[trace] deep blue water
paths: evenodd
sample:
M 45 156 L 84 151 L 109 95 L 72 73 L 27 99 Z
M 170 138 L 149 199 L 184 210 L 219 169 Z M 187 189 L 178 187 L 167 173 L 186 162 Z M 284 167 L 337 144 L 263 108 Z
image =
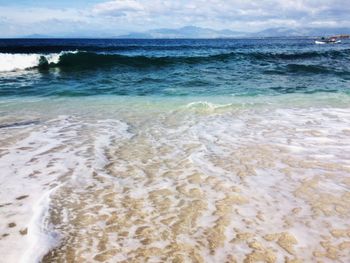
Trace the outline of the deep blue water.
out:
M 0 96 L 82 96 L 105 95 L 168 96 L 239 96 L 276 95 L 288 93 L 302 93 L 333 92 L 349 94 L 350 89 L 350 41 L 344 39 L 341 44 L 331 45 L 315 45 L 313 39 L 249 39 L 205 40 L 150 40 L 52 39 L 48 40 L 18 39 L 0 40 Z

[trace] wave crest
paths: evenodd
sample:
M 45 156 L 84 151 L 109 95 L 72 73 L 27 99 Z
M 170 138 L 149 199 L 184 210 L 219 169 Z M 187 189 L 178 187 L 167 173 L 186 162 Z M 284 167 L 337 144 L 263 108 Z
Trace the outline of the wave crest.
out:
M 137 68 L 162 67 L 180 64 L 202 64 L 216 62 L 228 63 L 228 62 L 245 60 L 254 61 L 274 61 L 278 62 L 285 61 L 299 61 L 305 59 L 332 58 L 330 59 L 347 58 L 350 54 L 350 49 L 342 50 L 320 51 L 305 52 L 283 53 L 259 52 L 233 52 L 203 56 L 166 56 L 162 57 L 140 56 L 129 56 L 125 55 L 75 51 L 64 51 L 60 53 L 50 54 L 46 55 L 42 54 L 18 54 L 0 53 L 0 71 L 10 71 L 28 69 L 34 68 L 45 69 L 52 67 L 58 67 L 64 69 L 71 69 L 75 70 L 84 69 L 94 69 L 100 67 L 104 67 L 119 66 Z M 291 71 L 299 70 L 293 66 L 290 66 Z M 318 68 L 316 71 L 320 71 Z M 311 69 L 306 69 L 308 71 Z
M 29 69 L 38 67 L 46 65 L 54 65 L 59 63 L 60 59 L 63 55 L 67 54 L 67 52 L 60 52 L 62 53 L 45 55 L 39 54 L 14 54 L 4 53 L 0 54 L 0 72 L 7 72 L 11 71 Z M 77 53 L 75 52 L 68 52 L 71 53 Z

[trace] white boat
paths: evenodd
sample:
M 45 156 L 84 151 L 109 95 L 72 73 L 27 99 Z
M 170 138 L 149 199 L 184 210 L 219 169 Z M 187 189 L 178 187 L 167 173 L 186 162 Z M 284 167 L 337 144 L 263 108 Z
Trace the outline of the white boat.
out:
M 328 38 L 330 39 L 325 39 L 315 40 L 315 44 L 337 44 L 341 43 L 341 40 L 334 38 Z

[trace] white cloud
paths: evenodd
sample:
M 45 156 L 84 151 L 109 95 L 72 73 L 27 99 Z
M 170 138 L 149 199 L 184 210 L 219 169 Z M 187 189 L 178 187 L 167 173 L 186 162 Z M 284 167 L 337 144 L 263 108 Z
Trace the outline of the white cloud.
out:
M 176 1 L 172 0 L 115 0 L 96 5 L 94 9 L 98 14 L 119 17 L 123 15 L 127 17 L 129 22 L 133 22 L 137 24 L 143 23 L 141 21 L 147 22 L 145 27 L 153 25 L 158 26 L 160 21 L 168 26 L 174 26 L 179 24 L 188 23 L 199 25 L 213 25 L 222 27 L 231 24 L 237 25 L 237 22 L 241 22 L 240 29 L 245 29 L 245 23 L 254 23 L 258 29 L 268 26 L 268 21 L 280 21 L 280 26 L 295 25 L 305 25 L 305 22 L 313 23 L 317 21 L 322 21 L 325 15 L 332 17 L 338 21 L 343 19 L 344 23 L 350 19 L 350 7 L 344 3 L 348 0 L 335 0 L 331 1 L 327 0 L 257 0 L 253 1 L 237 0 L 196 0 L 188 1 L 180 0 Z M 341 18 L 337 17 L 337 13 L 343 17 Z M 343 5 L 343 9 L 338 8 Z M 275 23 L 270 24 L 275 26 Z
M 55 19 L 60 20 L 73 20 L 78 21 L 87 20 L 86 12 L 81 11 L 74 9 L 60 9 L 38 8 L 22 8 L 4 7 L 0 7 L 0 12 L 9 22 L 18 23 L 34 23 L 49 20 Z
M 117 16 L 131 12 L 135 12 L 140 11 L 144 9 L 143 5 L 140 2 L 132 0 L 113 0 L 115 1 L 104 2 L 106 3 L 97 4 L 92 10 L 94 14 L 99 14 Z
M 74 29 L 95 32 L 99 31 L 111 35 L 133 31 L 144 31 L 155 28 L 164 27 L 172 28 L 190 25 L 209 27 L 217 29 L 225 28 L 243 31 L 256 31 L 271 27 L 328 26 L 349 26 L 350 16 L 350 6 L 347 0 L 238 0 L 193 0 L 189 1 L 183 0 L 110 0 L 96 5 L 78 9 L 74 8 L 61 9 L 55 8 L 31 8 L 20 6 L 0 7 L 0 17 L 3 22 L 0 30 L 0 35 L 7 33 L 4 24 L 11 28 L 11 35 L 17 32 L 30 31 L 29 34 L 47 30 L 54 32 L 70 32 Z

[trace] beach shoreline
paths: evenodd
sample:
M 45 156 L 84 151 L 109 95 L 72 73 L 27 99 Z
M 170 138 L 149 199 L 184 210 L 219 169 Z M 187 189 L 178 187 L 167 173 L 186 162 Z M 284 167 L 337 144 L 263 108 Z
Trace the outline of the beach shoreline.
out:
M 2 133 L 10 137 L 1 140 L 2 172 L 8 173 L 9 180 L 3 180 L 2 184 L 13 193 L 13 198 L 6 192 L 6 197 L 10 200 L 29 195 L 4 208 L 15 227 L 5 230 L 11 234 L 0 241 L 6 259 L 17 261 L 10 254 L 20 256 L 19 250 L 30 245 L 50 249 L 50 253 L 33 250 L 37 256 L 45 256 L 42 262 L 53 262 L 57 260 L 82 261 L 92 258 L 97 261 L 125 261 L 149 259 L 156 260 L 194 260 L 212 262 L 235 259 L 239 261 L 257 259 L 275 261 L 299 259 L 303 261 L 347 259 L 348 223 L 345 219 L 349 213 L 347 205 L 348 186 L 347 176 L 350 171 L 348 142 L 350 134 L 349 126 L 350 112 L 345 98 L 341 96 L 337 107 L 320 99 L 316 104 L 312 95 L 308 101 L 305 96 L 286 96 L 265 102 L 253 99 L 232 98 L 213 102 L 191 98 L 188 103 L 170 99 L 168 103 L 162 98 L 158 103 L 149 103 L 149 98 L 135 98 L 121 102 L 123 98 L 104 97 L 81 100 L 75 98 L 57 101 L 65 110 L 56 108 L 52 99 L 28 100 L 28 110 L 24 99 L 21 110 L 13 101 L 0 105 L 1 110 L 23 118 L 38 119 L 38 123 L 0 129 Z M 44 194 L 45 204 L 33 214 L 32 201 L 40 199 Z M 29 232 L 25 235 L 16 233 L 26 226 Z M 27 212 L 21 215 L 15 211 L 24 207 Z M 295 102 L 301 98 L 300 106 Z M 31 217 L 33 223 L 27 226 Z M 35 224 L 41 229 L 35 231 Z M 25 256 L 23 262 L 29 262 Z

